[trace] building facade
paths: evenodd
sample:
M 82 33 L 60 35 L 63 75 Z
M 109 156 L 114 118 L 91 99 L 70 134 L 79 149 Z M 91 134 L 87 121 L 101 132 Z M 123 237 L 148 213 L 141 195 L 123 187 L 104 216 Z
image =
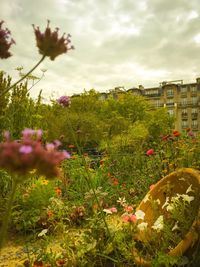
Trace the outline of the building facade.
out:
M 139 88 L 132 88 L 126 91 L 134 93 L 135 94 L 144 96 L 148 101 L 150 101 L 154 108 L 158 108 L 163 107 L 167 108 L 169 114 L 175 116 L 175 129 L 181 131 L 186 130 L 184 129 L 191 128 L 195 132 L 200 131 L 200 78 L 197 78 L 195 83 L 184 84 L 182 80 L 179 80 L 167 82 L 162 82 L 158 87 L 150 88 L 144 88 L 143 86 L 139 86 Z

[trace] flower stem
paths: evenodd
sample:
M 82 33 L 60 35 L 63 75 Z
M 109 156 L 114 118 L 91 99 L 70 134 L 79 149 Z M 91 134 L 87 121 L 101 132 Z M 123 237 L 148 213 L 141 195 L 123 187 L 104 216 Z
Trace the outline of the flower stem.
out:
M 4 241 L 6 234 L 9 222 L 12 206 L 14 199 L 17 186 L 17 182 L 13 178 L 12 188 L 9 199 L 7 205 L 4 218 L 2 224 L 0 231 L 0 251 L 3 246 Z
M 7 93 L 19 83 L 22 81 L 31 73 L 41 64 L 41 62 L 45 59 L 46 55 L 43 55 L 42 57 L 34 67 L 29 71 L 21 78 L 16 82 L 10 86 L 10 87 L 3 91 L 0 95 L 1 96 Z

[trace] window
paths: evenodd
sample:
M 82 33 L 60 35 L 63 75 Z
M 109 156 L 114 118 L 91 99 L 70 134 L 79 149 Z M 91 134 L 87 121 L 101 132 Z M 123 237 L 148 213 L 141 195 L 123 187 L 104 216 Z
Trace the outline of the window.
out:
M 168 89 L 166 93 L 167 95 L 167 97 L 173 97 L 174 96 L 174 92 L 173 89 Z
M 188 112 L 187 113 L 187 109 L 182 109 L 182 114 L 181 112 L 182 116 L 187 116 Z
M 154 103 L 155 108 L 156 107 L 160 107 L 164 105 L 163 104 L 160 100 L 155 100 Z
M 198 121 L 196 120 L 192 120 L 192 126 L 191 124 L 192 128 L 197 128 L 198 126 Z
M 188 105 L 187 104 L 187 98 L 183 98 L 181 101 L 181 105 L 184 106 Z
M 197 91 L 197 86 L 192 86 L 191 88 L 191 92 L 194 93 L 198 92 Z
M 182 128 L 188 128 L 188 121 L 186 120 L 182 120 Z
M 168 99 L 166 105 L 169 106 L 174 106 L 174 100 L 172 99 Z
M 193 105 L 197 104 L 198 100 L 198 98 L 196 97 L 191 97 L 192 103 Z
M 187 87 L 181 87 L 181 93 L 185 93 L 183 94 L 187 93 Z
M 198 112 L 197 108 L 192 108 L 191 113 L 194 114 L 198 114 Z

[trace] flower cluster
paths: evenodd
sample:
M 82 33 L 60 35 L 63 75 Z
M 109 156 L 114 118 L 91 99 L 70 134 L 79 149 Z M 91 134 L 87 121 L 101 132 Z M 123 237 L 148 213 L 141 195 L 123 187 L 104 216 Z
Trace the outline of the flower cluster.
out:
M 71 36 L 69 33 L 65 38 L 65 34 L 62 35 L 62 37 L 58 38 L 58 34 L 59 28 L 57 28 L 52 32 L 49 26 L 50 22 L 51 21 L 48 21 L 46 29 L 44 33 L 41 33 L 40 28 L 33 25 L 37 46 L 39 49 L 39 53 L 45 56 L 49 56 L 51 60 L 53 60 L 59 55 L 65 53 L 74 48 L 71 44 Z
M 43 131 L 39 130 L 25 129 L 22 133 L 22 138 L 18 141 L 11 141 L 8 132 L 5 133 L 5 141 L 0 144 L 0 168 L 6 169 L 8 171 L 17 174 L 18 177 L 22 176 L 26 176 L 31 170 L 36 169 L 38 173 L 47 177 L 51 178 L 59 175 L 58 164 L 63 160 L 71 157 L 67 151 L 58 151 L 57 149 L 60 144 L 59 141 L 43 146 L 41 142 L 42 132 Z
M 12 55 L 9 51 L 10 48 L 12 44 L 15 44 L 15 42 L 11 37 L 10 33 L 11 33 L 7 28 L 5 29 L 2 28 L 2 26 L 4 22 L 5 21 L 0 21 L 0 57 L 1 59 L 5 59 L 11 56 Z
M 61 96 L 61 97 L 57 99 L 58 104 L 62 105 L 64 107 L 69 107 L 71 103 L 70 97 L 68 96 Z

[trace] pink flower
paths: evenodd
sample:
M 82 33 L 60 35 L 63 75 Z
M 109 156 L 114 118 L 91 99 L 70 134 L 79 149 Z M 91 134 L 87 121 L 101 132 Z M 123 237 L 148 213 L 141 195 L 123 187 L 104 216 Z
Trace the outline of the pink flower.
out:
M 147 149 L 146 155 L 149 156 L 153 155 L 154 153 L 154 149 L 149 149 L 148 151 Z
M 153 185 L 150 185 L 149 189 L 152 190 L 155 186 L 155 184 L 151 184 Z
M 131 206 L 128 206 L 124 207 L 124 210 L 127 212 L 132 212 L 133 211 L 133 207 Z
M 109 210 L 113 213 L 117 213 L 117 208 L 113 207 L 109 208 Z
M 35 139 L 35 133 L 37 138 L 41 136 L 41 131 L 37 137 L 38 132 L 31 129 L 25 129 L 22 133 L 22 138 L 18 142 L 9 140 L 9 137 L 3 142 L 0 143 L 0 168 L 5 169 L 12 173 L 18 174 L 18 178 L 26 177 L 30 170 L 36 169 L 40 175 L 44 175 L 49 178 L 59 176 L 59 169 L 58 167 L 62 160 L 70 157 L 67 151 L 58 151 L 54 144 L 48 144 L 46 147 L 41 144 L 41 140 Z M 6 137 L 9 136 L 7 132 Z
M 132 214 L 123 214 L 122 216 L 122 220 L 125 222 L 136 222 L 137 220 L 137 219 L 136 215 Z
M 71 102 L 70 97 L 68 96 L 61 96 L 61 97 L 57 99 L 57 102 L 64 107 L 66 107 L 70 106 Z
M 24 153 L 22 154 L 27 154 L 31 153 L 33 149 L 32 150 L 32 146 L 28 145 L 22 145 L 19 150 L 19 152 Z

